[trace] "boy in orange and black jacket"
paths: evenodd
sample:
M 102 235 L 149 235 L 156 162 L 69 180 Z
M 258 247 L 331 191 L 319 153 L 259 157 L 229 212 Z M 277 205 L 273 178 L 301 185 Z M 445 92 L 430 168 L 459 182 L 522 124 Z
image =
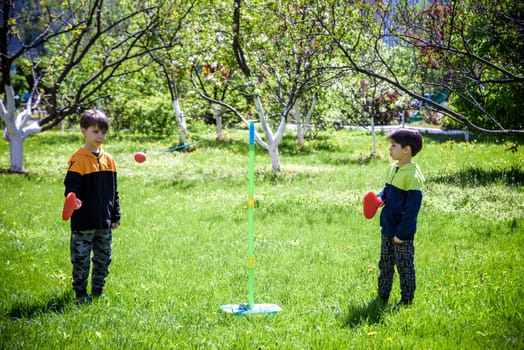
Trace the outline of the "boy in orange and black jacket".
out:
M 79 200 L 78 205 L 71 218 L 71 229 L 72 233 L 70 243 L 71 260 L 73 267 L 73 286 L 76 296 L 76 301 L 80 303 L 90 303 L 91 299 L 87 292 L 87 286 L 90 268 L 91 251 L 93 264 L 91 283 L 91 296 L 96 297 L 103 296 L 103 290 L 111 261 L 112 247 L 112 229 L 116 229 L 120 222 L 120 213 L 119 198 L 117 186 L 117 170 L 115 162 L 112 156 L 104 151 L 101 146 L 105 139 L 109 124 L 108 119 L 104 113 L 93 109 L 84 111 L 80 121 L 81 131 L 85 139 L 85 144 L 72 155 L 68 162 L 68 169 L 64 182 L 66 195 L 73 191 Z

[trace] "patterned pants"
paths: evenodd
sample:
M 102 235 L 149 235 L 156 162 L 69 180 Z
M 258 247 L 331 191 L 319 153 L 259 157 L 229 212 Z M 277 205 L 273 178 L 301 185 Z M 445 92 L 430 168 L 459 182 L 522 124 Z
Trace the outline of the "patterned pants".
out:
M 109 272 L 109 266 L 111 262 L 111 254 L 112 234 L 110 229 L 101 229 L 97 230 L 75 231 L 71 234 L 70 246 L 71 260 L 73 267 L 73 289 L 76 291 L 86 291 L 90 267 L 91 252 L 93 252 L 92 260 L 93 264 L 91 286 L 93 288 L 103 288 L 105 284 L 105 279 Z
M 395 265 L 399 274 L 401 295 L 401 300 L 408 303 L 412 303 L 416 287 L 416 278 L 414 262 L 414 240 L 407 240 L 400 244 L 395 244 L 392 238 L 382 236 L 380 258 L 379 263 L 378 292 L 380 296 L 389 297 L 391 290 L 395 271 L 394 269 Z

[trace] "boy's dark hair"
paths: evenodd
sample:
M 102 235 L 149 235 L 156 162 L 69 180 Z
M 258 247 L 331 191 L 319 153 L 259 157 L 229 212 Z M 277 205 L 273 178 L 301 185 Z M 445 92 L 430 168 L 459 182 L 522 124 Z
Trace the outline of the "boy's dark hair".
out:
M 423 143 L 423 139 L 421 134 L 417 130 L 411 129 L 399 129 L 390 133 L 387 137 L 388 139 L 400 144 L 403 149 L 406 146 L 410 146 L 413 157 L 422 149 Z
M 98 126 L 102 132 L 106 132 L 109 128 L 109 120 L 106 115 L 102 112 L 98 110 L 94 109 L 84 110 L 80 120 L 80 124 L 81 128 L 87 129 L 91 126 Z

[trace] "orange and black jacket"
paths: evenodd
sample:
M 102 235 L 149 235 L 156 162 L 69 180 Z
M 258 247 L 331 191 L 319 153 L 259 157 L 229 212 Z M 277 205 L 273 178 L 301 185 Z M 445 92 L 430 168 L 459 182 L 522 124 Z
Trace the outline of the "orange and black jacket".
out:
M 68 162 L 68 170 L 64 181 L 65 189 L 65 195 L 71 192 L 75 193 L 78 199 L 82 201 L 81 209 L 75 210 L 71 218 L 71 230 L 76 231 L 98 229 L 106 229 L 111 227 L 111 223 L 119 223 L 120 219 L 120 211 L 119 198 L 117 186 L 117 170 L 115 162 L 111 155 L 101 150 L 97 156 L 85 148 L 80 148 L 71 156 Z

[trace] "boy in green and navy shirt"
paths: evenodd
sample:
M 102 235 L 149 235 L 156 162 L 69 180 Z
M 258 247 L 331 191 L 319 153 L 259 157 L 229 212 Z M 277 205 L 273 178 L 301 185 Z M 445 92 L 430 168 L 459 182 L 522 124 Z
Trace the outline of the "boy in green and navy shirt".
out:
M 380 221 L 382 237 L 379 265 L 378 292 L 380 301 L 387 304 L 392 287 L 395 265 L 397 268 L 400 279 L 401 300 L 395 306 L 412 304 L 416 287 L 416 279 L 414 261 L 414 237 L 417 227 L 417 220 L 422 200 L 422 188 L 424 177 L 418 165 L 410 160 L 422 149 L 423 142 L 421 134 L 417 130 L 399 129 L 389 134 L 387 138 L 391 141 L 390 155 L 394 161 L 388 169 L 385 187 L 378 195 L 384 202 L 380 217 Z

